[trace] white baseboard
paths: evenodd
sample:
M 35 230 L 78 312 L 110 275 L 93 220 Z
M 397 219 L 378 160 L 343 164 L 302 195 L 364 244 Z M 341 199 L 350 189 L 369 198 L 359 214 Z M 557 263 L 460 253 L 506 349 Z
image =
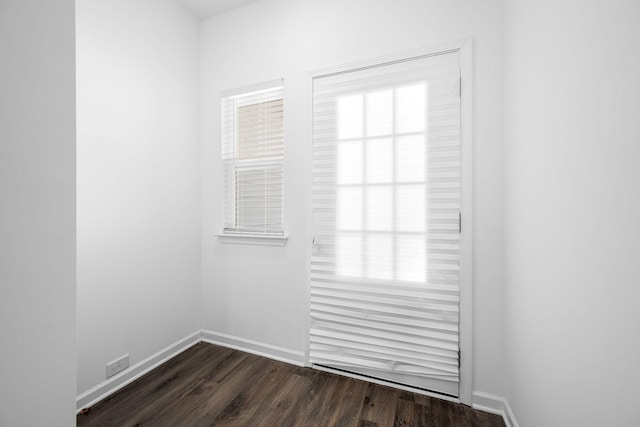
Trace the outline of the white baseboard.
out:
M 305 367 L 305 353 L 289 349 L 222 333 L 206 330 L 195 332 L 136 364 L 117 375 L 101 383 L 78 396 L 76 400 L 76 406 L 78 414 L 82 409 L 91 406 L 104 399 L 175 356 L 200 342 L 205 342 L 235 349 L 291 364 Z M 473 391 L 472 407 L 478 410 L 502 416 L 507 427 L 519 427 L 511 408 L 506 398 L 494 394 L 478 391 Z M 456 399 L 444 399 L 446 400 L 459 401 Z M 434 397 L 443 398 L 442 396 L 434 395 Z
M 505 413 L 503 417 L 505 419 L 505 423 L 507 427 L 519 427 L 519 425 L 514 415 L 507 399 L 505 397 L 504 401 L 505 405 Z
M 304 352 L 300 352 L 285 348 L 230 335 L 218 332 L 202 330 L 202 340 L 205 342 L 235 349 L 291 364 L 299 366 L 305 366 L 305 357 Z
M 83 409 L 91 406 L 104 399 L 175 356 L 202 341 L 227 347 L 292 364 L 299 366 L 305 366 L 305 356 L 303 352 L 299 352 L 284 348 L 212 331 L 199 330 L 132 366 L 121 373 L 114 376 L 83 393 L 76 398 L 76 408 L 78 413 Z
M 504 397 L 489 393 L 478 391 L 474 391 L 472 395 L 472 407 L 475 409 L 494 414 L 502 416 L 504 415 Z
M 478 391 L 473 391 L 473 400 L 472 407 L 475 409 L 501 416 L 504 420 L 507 427 L 519 427 L 519 426 L 506 398 L 495 394 Z
M 84 408 L 89 407 L 122 388 L 163 363 L 196 344 L 202 341 L 201 331 L 196 331 L 190 335 L 170 345 L 164 349 L 130 367 L 119 374 L 106 380 L 78 396 L 76 400 L 76 406 L 78 413 Z

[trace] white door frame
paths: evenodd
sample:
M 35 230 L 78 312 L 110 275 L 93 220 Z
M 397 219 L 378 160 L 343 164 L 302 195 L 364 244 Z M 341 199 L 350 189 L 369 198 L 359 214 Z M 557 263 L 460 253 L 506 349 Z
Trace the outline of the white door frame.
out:
M 460 359 L 459 394 L 458 399 L 438 394 L 363 377 L 356 374 L 343 373 L 344 375 L 407 390 L 469 405 L 472 405 L 472 362 L 473 358 L 472 337 L 473 265 L 472 240 L 472 199 L 473 182 L 472 177 L 473 134 L 472 129 L 472 79 L 472 37 L 405 52 L 378 57 L 311 71 L 307 73 L 305 96 L 306 114 L 305 126 L 307 158 L 311 158 L 312 148 L 312 86 L 313 78 L 356 70 L 364 68 L 448 52 L 458 51 L 460 56 L 461 96 L 461 223 L 460 246 L 460 308 L 459 331 Z M 310 266 L 312 245 L 314 232 L 312 228 L 313 221 L 310 205 L 307 213 L 310 226 L 308 232 L 307 266 Z M 305 357 L 306 365 L 310 367 L 309 358 L 309 344 L 310 316 L 306 318 Z M 307 314 L 310 310 L 310 277 L 307 276 L 308 295 L 307 304 Z M 306 179 L 311 192 L 311 170 Z

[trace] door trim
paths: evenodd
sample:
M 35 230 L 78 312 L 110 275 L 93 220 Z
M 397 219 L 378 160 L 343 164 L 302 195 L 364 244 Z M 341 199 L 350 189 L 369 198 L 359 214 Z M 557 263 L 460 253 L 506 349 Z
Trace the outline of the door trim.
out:
M 399 385 L 354 374 L 346 374 L 340 370 L 340 374 L 398 388 L 469 405 L 472 405 L 473 375 L 472 371 L 473 351 L 472 340 L 473 324 L 473 212 L 472 207 L 473 179 L 473 127 L 472 100 L 473 90 L 473 41 L 471 37 L 404 52 L 366 59 L 345 64 L 308 71 L 305 81 L 305 132 L 306 138 L 305 153 L 309 163 L 312 156 L 312 96 L 313 78 L 356 70 L 378 65 L 404 61 L 426 56 L 458 51 L 460 56 L 461 100 L 461 223 L 460 246 L 460 305 L 459 338 L 460 354 L 459 395 L 458 399 L 436 393 Z M 309 359 L 310 337 L 310 275 L 309 271 L 314 232 L 312 228 L 313 220 L 309 196 L 307 223 L 307 237 L 309 244 L 307 248 L 307 293 L 306 308 L 305 365 L 311 366 Z M 311 187 L 311 167 L 305 179 L 310 193 Z M 317 369 L 331 371 L 330 369 L 317 367 Z
M 460 252 L 460 322 L 459 326 L 460 354 L 460 372 L 459 397 L 461 402 L 468 405 L 472 405 L 473 377 L 472 372 L 473 350 L 472 346 L 473 340 L 472 334 L 473 330 L 472 318 L 473 300 L 473 203 L 473 176 L 472 171 L 473 156 L 472 107 L 473 83 L 472 66 L 473 61 L 472 50 L 472 38 L 465 39 L 459 48 L 461 73 L 461 217 Z

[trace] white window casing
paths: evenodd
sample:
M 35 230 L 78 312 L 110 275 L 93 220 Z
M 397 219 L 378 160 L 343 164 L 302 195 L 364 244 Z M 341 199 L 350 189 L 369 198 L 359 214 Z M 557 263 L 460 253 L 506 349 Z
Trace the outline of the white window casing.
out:
M 223 209 L 223 222 L 222 233 L 218 235 L 224 243 L 235 243 L 281 245 L 286 239 L 284 228 L 284 101 L 282 79 L 221 93 L 222 127 Z

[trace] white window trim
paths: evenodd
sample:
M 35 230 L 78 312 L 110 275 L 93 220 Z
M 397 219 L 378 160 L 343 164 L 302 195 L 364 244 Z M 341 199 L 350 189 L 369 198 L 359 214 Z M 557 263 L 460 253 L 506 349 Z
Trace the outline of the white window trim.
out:
M 214 234 L 218 239 L 220 243 L 229 244 L 236 244 L 266 246 L 285 246 L 288 239 L 287 234 L 283 227 L 282 233 L 274 234 L 259 232 L 248 232 L 228 230 L 223 228 L 220 233 Z M 227 98 L 242 97 L 268 91 L 277 87 L 283 87 L 284 83 L 283 79 L 276 79 L 270 81 L 249 85 L 220 92 L 220 99 Z M 252 159 L 238 161 L 248 165 L 255 164 L 264 164 L 264 161 L 260 162 Z M 279 161 L 284 165 L 284 156 L 282 157 L 270 159 L 275 163 Z M 248 105 L 251 103 L 247 102 L 239 105 Z M 277 97 L 273 97 L 271 100 L 280 99 Z
M 247 233 L 239 233 L 223 232 L 214 235 L 217 236 L 220 243 L 230 244 L 256 245 L 261 246 L 285 246 L 288 239 L 288 235 L 274 235 Z
M 237 88 L 226 90 L 220 92 L 220 98 L 231 98 L 241 96 L 249 95 L 270 90 L 276 87 L 283 87 L 283 79 L 276 79 L 256 84 L 248 85 Z

